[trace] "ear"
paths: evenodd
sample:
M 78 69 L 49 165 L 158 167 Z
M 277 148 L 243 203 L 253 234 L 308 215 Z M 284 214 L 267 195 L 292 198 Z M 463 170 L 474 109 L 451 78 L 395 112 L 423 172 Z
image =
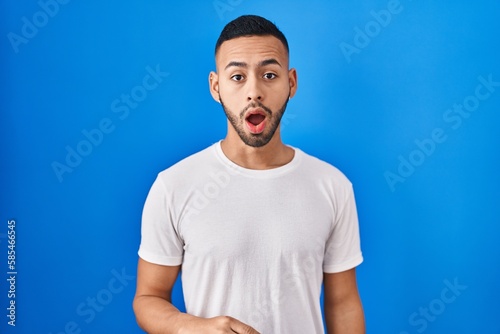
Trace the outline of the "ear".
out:
M 295 94 L 297 90 L 298 81 L 297 80 L 297 72 L 295 68 L 293 68 L 289 70 L 288 74 L 289 80 L 290 94 L 290 98 L 292 98 Z
M 218 75 L 216 72 L 212 71 L 211 71 L 209 75 L 209 84 L 210 92 L 214 100 L 220 103 L 219 96 L 219 86 Z

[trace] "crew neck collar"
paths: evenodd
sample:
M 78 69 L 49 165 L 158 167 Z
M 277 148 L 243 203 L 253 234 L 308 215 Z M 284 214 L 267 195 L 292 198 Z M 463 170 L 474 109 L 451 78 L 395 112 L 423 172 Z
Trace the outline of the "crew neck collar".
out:
M 261 170 L 253 169 L 246 168 L 236 164 L 227 157 L 222 150 L 221 145 L 222 140 L 221 140 L 213 145 L 217 158 L 229 169 L 234 173 L 256 178 L 271 178 L 279 176 L 289 172 L 295 169 L 299 164 L 303 154 L 301 150 L 291 146 L 287 146 L 294 150 L 294 155 L 291 161 L 284 165 L 279 167 L 268 169 Z

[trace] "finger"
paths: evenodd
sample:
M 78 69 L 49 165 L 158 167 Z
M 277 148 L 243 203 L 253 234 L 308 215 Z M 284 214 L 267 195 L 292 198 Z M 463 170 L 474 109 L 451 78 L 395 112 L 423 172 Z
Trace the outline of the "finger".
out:
M 241 334 L 259 334 L 257 331 L 248 325 L 236 319 L 232 318 L 231 317 L 230 326 L 231 330 L 236 333 Z

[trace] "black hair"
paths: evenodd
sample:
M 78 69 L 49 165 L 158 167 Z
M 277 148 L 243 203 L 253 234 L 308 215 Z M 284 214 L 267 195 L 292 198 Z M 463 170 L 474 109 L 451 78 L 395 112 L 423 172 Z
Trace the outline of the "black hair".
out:
M 287 40 L 283 33 L 279 30 L 275 24 L 262 17 L 254 15 L 243 15 L 228 23 L 223 29 L 216 43 L 215 50 L 215 54 L 216 54 L 223 42 L 240 37 L 247 36 L 274 36 L 282 42 L 288 54 L 289 49 Z

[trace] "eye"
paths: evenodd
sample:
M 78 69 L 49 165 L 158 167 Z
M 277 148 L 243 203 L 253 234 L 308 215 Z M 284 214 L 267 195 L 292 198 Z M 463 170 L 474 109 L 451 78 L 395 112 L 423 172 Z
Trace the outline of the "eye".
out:
M 272 73 L 265 73 L 263 77 L 266 79 L 271 80 L 277 77 L 276 74 Z
M 243 79 L 243 75 L 239 74 L 235 74 L 237 75 L 233 75 L 231 78 L 231 80 L 238 81 L 244 80 Z

